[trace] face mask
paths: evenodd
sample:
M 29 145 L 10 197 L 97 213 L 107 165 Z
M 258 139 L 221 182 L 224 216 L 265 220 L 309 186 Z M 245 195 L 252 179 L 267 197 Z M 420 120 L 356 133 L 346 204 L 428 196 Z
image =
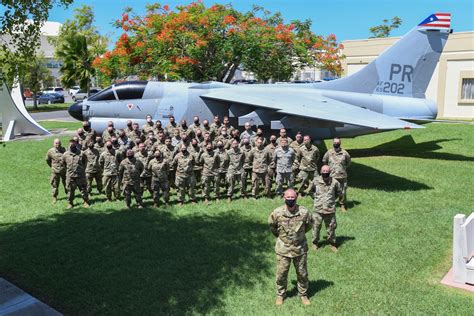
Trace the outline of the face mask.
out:
M 158 155 L 153 156 L 158 160 L 161 158 L 161 157 L 162 156 Z
M 220 149 L 225 148 L 223 147 L 225 146 L 221 145 L 216 146 Z
M 196 124 L 199 124 L 199 120 L 194 120 L 195 125 Z
M 74 145 L 70 145 L 70 150 L 72 151 L 76 151 L 76 146 Z
M 188 150 L 181 150 L 181 151 L 184 155 L 187 151 Z
M 270 139 L 271 143 L 275 144 L 276 143 L 276 139 L 271 139 L 271 141 Z
M 257 132 L 258 137 L 259 136 L 263 135 L 263 133 L 259 132 Z
M 340 148 L 340 143 L 335 143 L 334 142 L 333 147 L 336 149 Z
M 285 199 L 285 203 L 289 208 L 290 206 L 290 208 L 295 206 L 296 205 L 296 201 L 295 199 L 291 200 L 289 199 Z
M 109 150 L 113 148 L 113 146 L 111 145 L 107 145 L 107 149 L 109 149 Z
M 321 173 L 322 177 L 325 179 L 329 178 L 330 174 L 331 173 Z
M 132 128 L 132 124 L 127 124 L 128 129 L 129 128 Z

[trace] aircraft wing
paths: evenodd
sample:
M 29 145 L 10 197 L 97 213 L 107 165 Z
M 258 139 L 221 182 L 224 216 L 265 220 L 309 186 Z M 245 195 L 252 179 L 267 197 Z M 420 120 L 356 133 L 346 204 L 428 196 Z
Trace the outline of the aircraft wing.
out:
M 279 113 L 288 115 L 334 122 L 367 127 L 380 130 L 406 129 L 415 128 L 423 128 L 422 126 L 411 123 L 392 117 L 323 96 L 319 93 L 313 90 L 307 89 L 286 89 L 282 91 L 274 89 L 268 90 L 264 88 L 249 88 L 245 89 L 235 88 L 224 88 L 222 89 L 217 89 L 201 96 L 202 98 L 232 103 L 243 104 L 264 109 L 273 110 Z

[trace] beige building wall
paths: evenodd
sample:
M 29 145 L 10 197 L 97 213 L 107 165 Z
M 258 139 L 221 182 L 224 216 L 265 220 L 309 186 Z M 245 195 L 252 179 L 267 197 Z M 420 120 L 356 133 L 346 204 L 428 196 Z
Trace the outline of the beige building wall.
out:
M 426 97 L 437 102 L 438 106 L 438 118 L 442 119 L 446 118 L 451 119 L 474 119 L 474 99 L 461 99 L 461 88 L 463 83 L 463 79 L 474 79 L 474 32 L 459 32 L 450 35 L 431 80 L 426 92 Z M 374 39 L 356 40 L 344 41 L 344 55 L 346 55 L 343 65 L 345 75 L 349 75 L 359 70 L 376 58 L 386 49 L 392 46 L 401 37 L 391 37 L 393 38 Z

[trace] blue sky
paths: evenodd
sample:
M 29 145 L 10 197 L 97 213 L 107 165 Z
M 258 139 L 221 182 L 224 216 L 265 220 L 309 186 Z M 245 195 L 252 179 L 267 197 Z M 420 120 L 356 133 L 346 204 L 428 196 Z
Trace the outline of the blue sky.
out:
M 313 33 L 325 35 L 334 33 L 339 41 L 354 39 L 363 39 L 369 36 L 368 28 L 382 23 L 383 19 L 398 16 L 402 18 L 403 22 L 402 26 L 393 32 L 392 36 L 399 36 L 404 34 L 410 29 L 432 13 L 445 12 L 452 14 L 452 28 L 457 32 L 474 30 L 474 0 L 330 0 L 323 1 L 319 0 L 265 0 L 213 1 L 203 0 L 207 6 L 217 3 L 225 4 L 230 3 L 237 9 L 241 11 L 247 11 L 251 9 L 253 4 L 257 4 L 273 12 L 280 11 L 287 22 L 296 19 L 304 20 L 308 18 L 313 21 Z M 178 0 L 159 1 L 125 0 L 77 0 L 67 9 L 56 7 L 50 13 L 50 21 L 64 22 L 67 18 L 72 18 L 73 9 L 83 4 L 92 6 L 96 16 L 96 25 L 102 34 L 107 34 L 113 43 L 121 34 L 120 30 L 113 28 L 111 23 L 121 16 L 124 8 L 128 6 L 132 7 L 136 13 L 144 14 L 146 4 L 158 2 L 162 4 L 167 4 L 172 8 L 180 4 L 189 4 L 191 0 L 186 1 Z

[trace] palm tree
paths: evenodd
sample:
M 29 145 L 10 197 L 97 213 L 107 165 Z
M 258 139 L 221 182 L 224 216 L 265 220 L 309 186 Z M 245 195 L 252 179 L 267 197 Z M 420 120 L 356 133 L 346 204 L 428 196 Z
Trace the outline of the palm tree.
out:
M 83 35 L 75 34 L 67 37 L 65 40 L 57 50 L 57 56 L 61 59 L 63 63 L 59 71 L 62 73 L 61 80 L 62 85 L 66 88 L 69 88 L 79 82 L 80 88 L 88 93 L 89 93 L 91 79 L 96 72 L 92 66 L 93 56 L 89 50 L 86 37 Z

